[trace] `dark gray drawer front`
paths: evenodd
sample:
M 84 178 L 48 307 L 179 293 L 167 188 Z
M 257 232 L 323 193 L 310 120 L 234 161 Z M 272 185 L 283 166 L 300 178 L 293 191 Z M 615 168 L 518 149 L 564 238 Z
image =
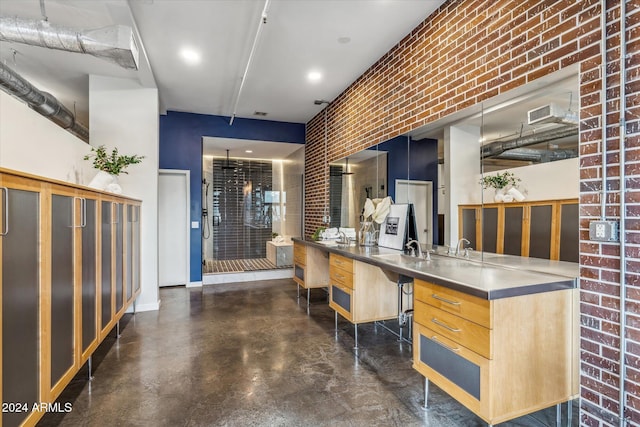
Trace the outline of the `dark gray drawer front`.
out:
M 477 399 L 480 400 L 480 367 L 449 350 L 432 340 L 420 334 L 420 360 Z
M 332 298 L 333 302 L 337 304 L 348 312 L 350 312 L 351 307 L 350 306 L 351 295 L 343 291 L 339 288 L 335 286 L 332 286 Z

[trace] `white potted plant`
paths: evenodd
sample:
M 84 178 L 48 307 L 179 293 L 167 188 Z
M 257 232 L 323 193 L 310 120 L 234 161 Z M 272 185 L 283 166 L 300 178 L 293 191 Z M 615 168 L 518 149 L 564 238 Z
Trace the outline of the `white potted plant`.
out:
M 516 188 L 521 181 L 521 179 L 511 172 L 508 171 L 491 175 L 487 175 L 481 178 L 480 183 L 483 187 L 483 189 L 494 188 L 495 190 L 494 200 L 497 202 L 511 201 L 515 200 L 520 201 L 524 200 L 524 196 Z
M 121 173 L 128 174 L 124 169 L 131 165 L 140 163 L 145 156 L 131 155 L 119 155 L 117 148 L 114 148 L 109 155 L 104 145 L 97 147 L 91 147 L 91 154 L 84 156 L 84 160 L 88 160 L 93 159 L 93 167 L 99 171 L 98 173 L 89 184 L 89 187 L 118 194 L 123 192 L 117 181 L 117 178 Z

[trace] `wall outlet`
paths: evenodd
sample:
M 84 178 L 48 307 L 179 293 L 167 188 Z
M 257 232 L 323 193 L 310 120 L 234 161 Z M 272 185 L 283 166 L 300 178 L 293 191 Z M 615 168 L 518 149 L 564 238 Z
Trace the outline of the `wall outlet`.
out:
M 191 224 L 191 228 L 194 229 L 198 229 L 199 227 L 199 222 L 197 221 L 192 221 Z
M 618 221 L 612 221 L 598 220 L 596 221 L 591 221 L 589 225 L 589 236 L 590 240 L 594 241 L 613 242 L 619 242 L 618 233 Z

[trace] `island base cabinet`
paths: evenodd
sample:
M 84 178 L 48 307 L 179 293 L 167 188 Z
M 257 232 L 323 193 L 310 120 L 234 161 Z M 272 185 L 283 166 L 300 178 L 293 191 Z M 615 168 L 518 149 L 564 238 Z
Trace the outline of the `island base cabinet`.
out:
M 465 338 L 457 338 L 454 333 L 444 333 L 431 325 L 433 316 L 420 313 L 429 302 L 424 300 L 415 305 L 414 345 L 413 366 L 424 376 L 488 423 L 496 424 L 564 402 L 576 397 L 578 393 L 577 373 L 579 368 L 578 361 L 575 357 L 576 341 L 574 302 L 574 290 L 570 289 L 494 300 L 486 308 L 491 319 L 488 334 L 488 346 L 484 356 L 475 351 Z M 416 286 L 424 288 L 416 293 L 417 297 L 432 295 L 432 284 L 416 280 Z M 475 314 L 464 321 L 470 321 L 485 317 Z

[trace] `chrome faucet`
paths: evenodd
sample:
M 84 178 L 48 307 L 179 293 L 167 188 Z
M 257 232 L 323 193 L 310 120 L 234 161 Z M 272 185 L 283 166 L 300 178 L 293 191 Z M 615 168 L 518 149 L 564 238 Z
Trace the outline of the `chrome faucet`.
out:
M 458 242 L 456 248 L 455 254 L 457 257 L 460 253 L 461 246 L 462 244 L 462 249 L 466 249 L 464 247 L 465 242 L 466 244 L 470 244 L 470 241 L 465 238 L 461 238 Z
M 422 251 L 420 244 L 417 240 L 411 240 L 405 245 L 407 249 L 413 249 L 412 246 L 414 243 L 417 248 L 417 255 L 418 257 L 422 257 L 423 256 Z
M 340 244 L 348 245 L 350 243 L 348 238 L 345 232 L 341 231 L 339 231 L 339 234 L 340 238 L 338 242 Z

